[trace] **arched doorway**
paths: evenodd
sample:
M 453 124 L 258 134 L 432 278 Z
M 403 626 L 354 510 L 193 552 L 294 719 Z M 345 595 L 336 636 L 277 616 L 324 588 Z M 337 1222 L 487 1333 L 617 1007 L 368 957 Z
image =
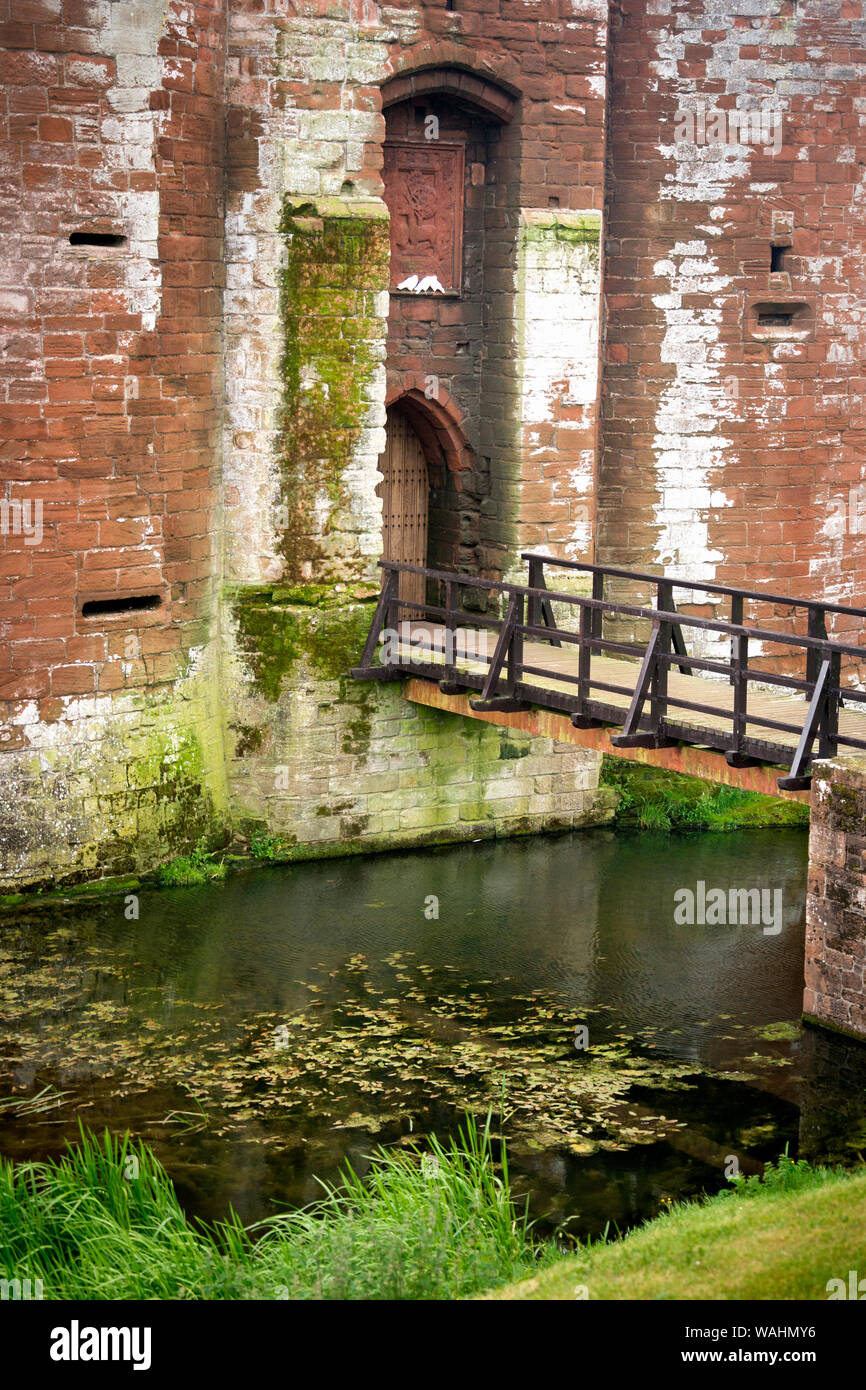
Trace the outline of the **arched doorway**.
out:
M 420 439 L 406 416 L 399 410 L 391 407 L 386 414 L 386 446 L 378 464 L 384 477 L 377 490 L 383 501 L 383 559 L 422 566 L 427 565 L 429 482 L 426 458 Z M 426 599 L 426 584 L 423 576 L 405 574 L 400 577 L 399 597 L 409 602 L 424 603 Z M 422 618 L 423 614 L 402 612 L 401 618 Z

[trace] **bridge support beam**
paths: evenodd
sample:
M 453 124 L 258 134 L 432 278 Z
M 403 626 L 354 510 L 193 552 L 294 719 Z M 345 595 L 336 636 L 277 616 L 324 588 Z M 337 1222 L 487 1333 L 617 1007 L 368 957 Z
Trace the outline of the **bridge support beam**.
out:
M 806 1021 L 841 1031 L 866 1041 L 866 754 L 849 754 L 813 763 L 808 880 L 804 1017 Z
M 471 706 L 467 696 L 443 693 L 437 685 L 427 680 L 410 678 L 406 680 L 405 693 L 407 700 L 473 718 L 487 720 L 558 741 L 665 768 L 669 770 L 772 796 L 808 802 L 809 791 L 780 792 L 776 782 L 781 769 L 763 765 L 743 767 L 729 765 L 723 753 L 707 748 L 685 745 L 657 748 L 638 746 L 614 746 L 610 737 L 618 733 L 616 727 L 575 727 L 569 715 L 539 708 L 523 711 L 480 710 Z

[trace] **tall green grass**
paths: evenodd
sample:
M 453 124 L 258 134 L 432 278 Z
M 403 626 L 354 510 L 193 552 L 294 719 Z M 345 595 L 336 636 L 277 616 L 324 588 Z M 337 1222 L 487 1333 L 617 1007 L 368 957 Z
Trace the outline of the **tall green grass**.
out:
M 519 1277 L 538 1265 L 540 1251 L 533 1245 L 527 1215 L 517 1211 L 510 1195 L 505 1151 L 498 1174 L 493 1161 L 489 1120 L 481 1129 L 471 1117 L 457 1139 L 444 1144 L 432 1139 L 429 1153 L 378 1151 L 366 1179 L 348 1169 L 340 1186 L 325 1186 L 323 1199 L 302 1211 L 280 1214 L 246 1229 L 235 1215 L 211 1227 L 197 1228 L 182 1211 L 170 1179 L 145 1145 L 106 1134 L 101 1139 L 82 1132 L 81 1142 L 58 1161 L 20 1165 L 0 1161 L 0 1269 L 4 1278 L 42 1279 L 45 1299 L 447 1299 L 464 1297 Z

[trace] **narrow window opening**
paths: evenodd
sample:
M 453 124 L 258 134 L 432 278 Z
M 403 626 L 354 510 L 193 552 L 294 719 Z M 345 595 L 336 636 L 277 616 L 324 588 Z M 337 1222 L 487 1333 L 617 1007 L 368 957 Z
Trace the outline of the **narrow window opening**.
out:
M 808 301 L 768 300 L 753 303 L 748 310 L 750 323 L 747 332 L 762 341 L 805 340 L 811 337 L 814 331 L 814 312 Z
M 152 610 L 161 606 L 162 600 L 161 596 L 157 594 L 131 596 L 114 599 L 90 600 L 83 603 L 82 610 L 82 616 L 86 617 L 110 615 Z
M 447 11 L 454 11 L 455 7 L 454 0 L 446 0 L 445 7 Z
M 757 321 L 760 326 L 792 326 L 794 318 L 794 311 L 772 310 L 759 311 Z
M 69 245 L 77 246 L 121 247 L 125 245 L 127 239 L 125 235 L 112 233 L 86 232 L 72 232 L 69 237 Z
M 771 264 L 770 268 L 773 273 L 781 272 L 785 269 L 784 262 L 785 254 L 789 247 L 773 245 L 771 248 Z

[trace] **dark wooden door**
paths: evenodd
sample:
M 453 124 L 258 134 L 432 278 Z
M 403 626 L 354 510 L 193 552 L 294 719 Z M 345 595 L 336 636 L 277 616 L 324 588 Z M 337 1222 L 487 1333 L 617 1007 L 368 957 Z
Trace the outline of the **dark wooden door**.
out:
M 425 567 L 427 554 L 429 486 L 426 460 L 419 438 L 405 416 L 397 411 L 388 411 L 386 427 L 386 447 L 378 465 L 384 476 L 378 490 L 383 500 L 383 558 Z M 425 577 L 405 574 L 400 577 L 400 598 L 422 604 L 425 600 L 426 588 Z M 403 610 L 399 618 L 424 618 L 423 614 Z

